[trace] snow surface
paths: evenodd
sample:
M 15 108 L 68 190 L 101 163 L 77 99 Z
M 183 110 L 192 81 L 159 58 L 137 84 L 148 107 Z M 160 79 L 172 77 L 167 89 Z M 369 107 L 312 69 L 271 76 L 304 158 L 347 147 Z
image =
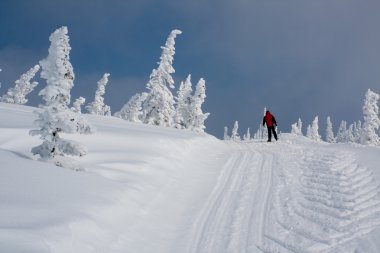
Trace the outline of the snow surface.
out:
M 33 112 L 37 108 L 0 103 L 0 206 L 0 252 L 13 253 L 77 252 L 106 253 L 184 252 L 188 253 L 203 252 L 221 253 L 226 252 L 253 252 L 282 253 L 293 252 L 380 253 L 380 196 L 379 192 L 380 172 L 380 148 L 352 144 L 328 144 L 289 134 L 282 134 L 279 141 L 274 143 L 259 142 L 221 141 L 207 134 L 128 122 L 118 118 L 89 115 L 84 116 L 98 129 L 94 135 L 65 135 L 65 139 L 71 139 L 85 144 L 89 149 L 89 155 L 76 159 L 74 170 L 39 161 L 31 154 L 30 149 L 40 143 L 39 139 L 28 135 L 36 116 Z

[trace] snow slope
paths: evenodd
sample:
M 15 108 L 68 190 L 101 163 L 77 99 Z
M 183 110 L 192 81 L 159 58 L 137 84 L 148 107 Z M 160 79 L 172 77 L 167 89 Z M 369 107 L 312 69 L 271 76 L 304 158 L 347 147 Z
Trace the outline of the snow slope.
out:
M 131 123 L 112 117 L 85 115 L 97 127 L 97 133 L 88 136 L 68 135 L 64 137 L 86 144 L 89 149 L 89 155 L 77 160 L 76 170 L 58 167 L 39 161 L 30 153 L 30 149 L 40 143 L 39 138 L 29 136 L 28 131 L 33 128 L 34 108 L 0 103 L 0 233 L 0 252 L 106 252 L 110 253 L 123 252 L 218 252 L 299 252 L 380 253 L 380 196 L 379 192 L 380 172 L 380 148 L 348 144 L 336 144 L 316 143 L 305 138 L 283 133 L 278 143 L 221 141 L 209 135 L 185 131 Z

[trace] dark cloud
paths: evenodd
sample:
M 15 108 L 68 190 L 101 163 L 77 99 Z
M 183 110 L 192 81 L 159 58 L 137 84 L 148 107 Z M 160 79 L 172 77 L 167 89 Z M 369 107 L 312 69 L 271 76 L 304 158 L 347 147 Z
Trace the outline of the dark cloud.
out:
M 15 1 L 4 0 L 0 9 L 0 68 L 4 68 L 0 75 L 0 80 L 3 84 L 8 83 L 47 54 L 49 34 L 62 24 L 69 27 L 72 50 L 71 58 L 77 78 L 73 93 L 73 98 L 81 95 L 91 100 L 96 87 L 96 83 L 106 71 L 111 73 L 106 99 L 114 111 L 118 110 L 133 93 L 144 91 L 146 82 L 161 53 L 160 49 L 171 29 L 178 28 L 185 32 L 177 38 L 175 62 L 177 84 L 191 72 L 194 85 L 200 77 L 206 78 L 207 96 L 204 110 L 212 113 L 206 125 L 208 132 L 221 137 L 224 125 L 232 126 L 234 120 L 239 120 L 242 128 L 256 129 L 260 121 L 264 106 L 269 107 L 276 115 L 283 131 L 290 131 L 290 125 L 301 116 L 306 126 L 316 115 L 320 116 L 320 128 L 324 129 L 325 118 L 330 114 L 336 126 L 342 120 L 352 121 L 361 119 L 361 107 L 365 92 L 369 87 L 380 94 L 380 31 L 377 26 L 380 22 L 380 1 L 339 0 L 333 1 L 303 1 L 299 0 L 277 1 L 240 0 L 148 1 L 99 1 L 57 1 L 41 0 L 23 1 L 21 5 Z

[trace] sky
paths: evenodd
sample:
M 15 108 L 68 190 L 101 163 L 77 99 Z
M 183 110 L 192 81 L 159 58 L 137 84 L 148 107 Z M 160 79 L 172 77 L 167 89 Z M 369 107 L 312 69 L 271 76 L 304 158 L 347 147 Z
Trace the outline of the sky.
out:
M 48 55 L 49 35 L 61 26 L 68 26 L 71 49 L 70 58 L 76 77 L 71 100 L 83 95 L 88 103 L 93 100 L 98 80 L 106 73 L 110 74 L 104 102 L 110 106 L 113 113 L 118 111 L 135 93 L 144 91 L 152 69 L 156 68 L 161 54 L 161 47 L 172 29 L 180 29 L 183 33 L 176 38 L 176 52 L 173 65 L 176 72 L 173 76 L 176 88 L 191 73 L 194 86 L 201 77 L 206 80 L 207 97 L 203 107 L 204 112 L 211 112 L 206 124 L 206 132 L 222 138 L 224 125 L 231 129 L 235 120 L 239 121 L 241 136 L 249 126 L 253 135 L 262 120 L 264 106 L 276 116 L 280 132 L 290 132 L 291 124 L 301 118 L 304 124 L 304 132 L 315 116 L 319 116 L 320 135 L 324 135 L 327 115 L 331 117 L 335 130 L 343 119 L 349 123 L 362 119 L 362 106 L 365 92 L 370 89 L 380 94 L 380 0 L 320 0 L 316 1 L 294 0 L 198 0 L 187 1 L 174 0 L 67 0 L 63 1 L 45 0 L 0 0 L 0 69 L 1 94 L 14 85 L 14 80 Z M 37 78 L 40 83 L 29 97 L 28 105 L 37 106 L 41 101 L 37 92 L 46 85 L 45 81 Z

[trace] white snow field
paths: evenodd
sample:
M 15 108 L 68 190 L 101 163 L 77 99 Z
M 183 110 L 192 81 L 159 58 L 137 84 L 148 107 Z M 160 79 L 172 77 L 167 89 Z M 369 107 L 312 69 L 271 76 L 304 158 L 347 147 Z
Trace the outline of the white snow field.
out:
M 282 134 L 276 143 L 221 141 L 209 135 L 180 130 L 130 123 L 114 117 L 85 115 L 98 131 L 92 135 L 65 135 L 64 137 L 85 144 L 89 150 L 88 156 L 76 159 L 71 168 L 64 168 L 40 161 L 30 153 L 30 149 L 41 143 L 40 139 L 28 135 L 29 130 L 34 129 L 33 121 L 37 116 L 32 112 L 37 108 L 0 103 L 0 253 L 7 253 L 165 253 L 222 253 L 227 252 L 306 253 L 310 252 L 359 253 L 380 253 L 380 148 L 349 144 L 334 144 L 320 143 L 288 134 Z

